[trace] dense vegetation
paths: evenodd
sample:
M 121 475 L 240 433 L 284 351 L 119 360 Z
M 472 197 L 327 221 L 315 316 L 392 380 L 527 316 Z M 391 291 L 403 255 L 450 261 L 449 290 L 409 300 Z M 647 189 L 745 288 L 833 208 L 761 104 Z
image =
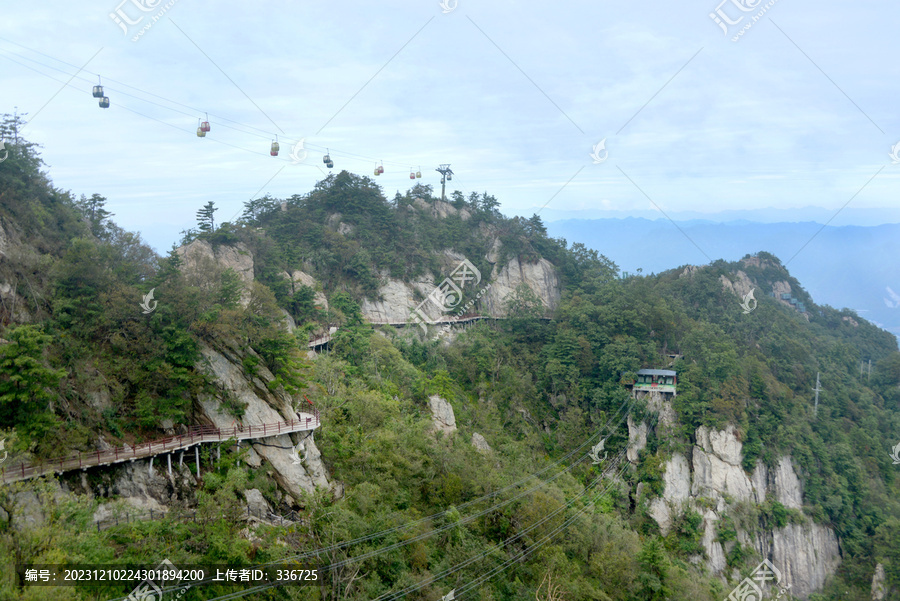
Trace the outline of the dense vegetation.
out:
M 255 470 L 227 456 L 167 518 L 98 532 L 92 528 L 93 499 L 55 496 L 50 482 L 17 483 L 0 488 L 0 565 L 2 599 L 77 599 L 82 589 L 45 589 L 19 594 L 13 577 L 16 563 L 155 563 L 253 565 L 441 514 L 410 528 L 326 554 L 330 563 L 398 543 L 397 548 L 336 570 L 324 587 L 259 592 L 257 599 L 369 599 L 419 583 L 471 557 L 481 559 L 409 596 L 433 600 L 510 561 L 511 565 L 476 588 L 481 599 L 709 600 L 726 598 L 729 589 L 689 561 L 702 552 L 699 515 L 688 510 L 666 537 L 647 514 L 647 498 L 662 493 L 661 469 L 668 453 L 689 448 L 696 426 L 734 424 L 743 438 L 746 468 L 789 452 L 800 469 L 808 518 L 833 526 L 842 540 L 843 566 L 817 599 L 866 599 L 875 562 L 884 563 L 890 586 L 900 588 L 900 486 L 888 453 L 899 430 L 900 360 L 896 340 L 851 312 L 816 306 L 774 257 L 761 252 L 759 266 L 717 262 L 703 269 L 621 279 L 614 264 L 584 247 L 548 238 L 539 217 L 506 219 L 491 195 L 451 196 L 458 213 L 438 218 L 418 204 L 436 204 L 427 185 L 387 200 L 371 179 L 343 172 L 323 180 L 308 195 L 250 201 L 239 222 L 215 224 L 212 203 L 198 211 L 199 228 L 184 235 L 216 245 L 243 245 L 253 254 L 256 279 L 244 308 L 240 279 L 230 270 L 185 276 L 177 252 L 159 258 L 134 235 L 115 226 L 100 195 L 79 199 L 51 187 L 34 146 L 20 139 L 0 167 L 0 222 L 7 238 L 0 261 L 0 278 L 15 288 L 0 304 L 0 427 L 11 455 L 49 458 L 91 446 L 100 434 L 114 445 L 160 437 L 164 422 L 191 425 L 198 394 L 214 395 L 229 406 L 230 397 L 197 368 L 200 344 L 239 339 L 253 350 L 287 392 L 309 395 L 323 414 L 317 441 L 330 472 L 346 492 L 339 501 L 323 491 L 298 501 L 308 522 L 291 528 L 261 527 L 252 541 L 241 533 L 241 490 L 258 487 L 274 505 L 281 499 L 265 467 Z M 551 260 L 563 277 L 563 300 L 550 321 L 540 320 L 540 304 L 523 290 L 509 301 L 510 317 L 459 332 L 451 344 L 420 338 L 415 329 L 377 332 L 360 319 L 360 299 L 376 295 L 382 276 L 409 280 L 426 273 L 443 278 L 437 252 L 453 248 L 490 274 L 486 257 L 496 236 L 502 242 L 500 259 Z M 622 384 L 641 366 L 664 366 L 677 352 L 679 436 L 663 440 L 652 435 L 636 467 L 591 489 L 599 469 L 584 463 L 496 510 L 470 520 L 492 502 L 461 506 L 540 471 L 603 430 L 611 457 L 628 442 L 619 411 L 629 398 Z M 810 320 L 767 297 L 748 316 L 721 283 L 740 267 L 762 288 L 786 280 L 810 308 Z M 425 404 L 433 393 L 452 402 L 460 431 L 451 437 L 432 434 Z M 328 312 L 316 307 L 310 287 L 292 287 L 282 273 L 300 269 L 316 276 L 329 300 Z M 309 337 L 330 324 L 341 324 L 330 351 L 309 362 L 302 351 Z M 771 528 L 801 518 L 774 502 L 751 508 Z M 36 494 L 46 511 L 40 526 L 23 528 L 22 494 Z M 727 560 L 744 575 L 760 559 L 738 545 Z M 146 316 L 137 307 L 152 288 L 163 304 Z M 812 414 L 810 390 L 819 372 L 824 389 L 816 416 Z M 225 589 L 209 586 L 188 591 L 182 599 L 205 599 Z M 481 454 L 469 442 L 473 432 L 484 434 L 494 451 Z M 734 541 L 734 524 L 724 519 L 718 539 Z M 535 543 L 569 519 L 573 522 L 543 546 Z M 293 335 L 282 327 L 282 308 L 298 323 Z M 178 513 L 196 509 L 201 522 L 179 519 Z M 872 376 L 860 372 L 861 360 L 873 360 Z M 639 500 L 633 494 L 639 481 L 650 491 Z M 98 390 L 109 391 L 109 403 L 97 404 Z

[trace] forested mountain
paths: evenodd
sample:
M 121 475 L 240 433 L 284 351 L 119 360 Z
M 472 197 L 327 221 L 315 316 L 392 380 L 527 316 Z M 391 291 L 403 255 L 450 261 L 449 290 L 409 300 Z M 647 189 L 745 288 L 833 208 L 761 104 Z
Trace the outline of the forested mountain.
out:
M 201 425 L 242 428 L 315 410 L 321 423 L 315 433 L 222 444 L 171 462 L 141 460 L 6 482 L 0 488 L 0 599 L 105 599 L 128 594 L 128 587 L 23 587 L 23 564 L 144 564 L 256 566 L 312 552 L 323 576 L 319 585 L 258 590 L 247 599 L 442 599 L 543 600 L 723 600 L 764 559 L 771 560 L 791 589 L 781 598 L 871 600 L 873 574 L 889 599 L 900 594 L 900 483 L 889 453 L 900 437 L 900 357 L 895 338 L 853 313 L 818 305 L 771 253 L 623 279 L 615 263 L 585 247 L 549 237 L 540 217 L 506 219 L 492 196 L 455 194 L 444 204 L 424 185 L 388 200 L 372 179 L 343 172 L 325 178 L 310 193 L 251 201 L 235 223 L 217 223 L 214 202 L 198 210 L 198 224 L 167 257 L 158 257 L 134 234 L 116 227 L 101 195 L 79 198 L 53 187 L 32 144 L 20 140 L 0 165 L 0 424 L 7 456 L 0 468 L 48 463 L 78 451 L 130 448 Z M 385 300 L 392 281 L 424 290 L 440 283 L 463 257 L 480 271 L 483 287 L 537 263 L 554 272 L 543 287 L 559 287 L 555 297 L 526 277 L 511 281 L 502 307 L 488 312 L 469 288 L 462 292 L 474 315 L 492 315 L 440 336 L 437 328 L 377 326 L 367 321 L 365 307 Z M 677 370 L 677 397 L 633 399 L 628 387 L 641 367 Z M 246 588 L 210 583 L 189 587 L 180 599 L 211 599 Z M 156 510 L 154 518 L 111 524 L 105 518 L 137 507 Z M 256 508 L 295 517 L 288 522 L 254 514 Z M 812 406 L 817 374 L 821 382 L 817 409 Z
M 547 222 L 548 233 L 582 243 L 607 255 L 626 271 L 661 272 L 681 264 L 704 260 L 702 251 L 715 258 L 738 259 L 749 253 L 765 250 L 789 262 L 789 268 L 819 302 L 853 309 L 888 331 L 900 336 L 900 297 L 896 297 L 899 282 L 897 263 L 892 257 L 900 256 L 900 222 L 888 223 L 894 216 L 881 214 L 877 223 L 864 226 L 830 223 L 836 216 L 835 211 L 823 216 L 820 211 L 810 208 L 805 211 L 771 211 L 766 221 L 761 222 L 763 215 L 754 215 L 759 221 L 733 220 L 718 222 L 673 217 L 677 228 L 667 219 L 643 218 L 575 220 Z M 843 210 L 836 221 L 843 221 L 845 217 Z M 865 209 L 856 214 L 866 215 Z

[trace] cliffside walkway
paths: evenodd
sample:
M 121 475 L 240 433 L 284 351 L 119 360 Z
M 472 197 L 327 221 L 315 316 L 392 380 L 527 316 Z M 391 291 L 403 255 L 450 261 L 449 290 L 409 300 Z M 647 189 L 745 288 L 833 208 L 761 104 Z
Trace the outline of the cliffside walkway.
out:
M 296 432 L 313 430 L 320 425 L 318 410 L 311 413 L 298 413 L 298 419 L 267 424 L 242 426 L 222 429 L 211 426 L 201 426 L 190 429 L 186 434 L 159 439 L 133 447 L 126 445 L 104 451 L 84 452 L 50 462 L 25 463 L 0 469 L 0 481 L 7 483 L 36 477 L 53 472 L 59 474 L 68 471 L 137 460 L 187 449 L 196 445 L 195 455 L 201 443 L 222 442 L 232 439 L 243 440 L 269 437 Z M 168 459 L 171 471 L 171 454 Z M 199 474 L 199 456 L 197 456 L 198 472 Z
M 475 315 L 468 315 L 460 317 L 445 316 L 433 321 L 427 322 L 426 325 L 436 326 L 449 325 L 464 325 L 481 320 L 490 320 L 505 319 L 495 317 Z M 316 351 L 326 347 L 331 340 L 335 333 L 331 333 L 308 342 L 308 349 Z M 374 327 L 386 326 L 399 327 L 419 326 L 421 322 L 409 321 L 398 322 L 378 321 L 366 321 Z

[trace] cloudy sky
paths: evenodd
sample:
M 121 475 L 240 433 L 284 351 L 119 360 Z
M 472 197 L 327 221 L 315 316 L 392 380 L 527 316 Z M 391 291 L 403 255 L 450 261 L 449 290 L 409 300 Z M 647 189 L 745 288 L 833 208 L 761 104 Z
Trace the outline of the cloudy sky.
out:
M 690 0 L 686 2 L 548 2 L 445 0 L 362 2 L 146 0 L 20 2 L 6 4 L 0 27 L 0 112 L 28 112 L 24 136 L 40 144 L 54 184 L 77 194 L 104 194 L 120 226 L 140 231 L 158 251 L 166 251 L 206 201 L 215 201 L 221 222 L 237 216 L 248 199 L 268 194 L 279 198 L 309 191 L 326 171 L 320 159 L 328 147 L 337 168 L 372 176 L 376 161 L 384 161 L 385 173 L 377 178 L 388 197 L 409 187 L 409 169 L 423 170 L 423 182 L 439 186 L 438 163 L 451 163 L 454 188 L 495 194 L 507 215 L 540 213 L 547 219 L 639 214 L 660 209 L 670 214 L 817 207 L 816 218 L 848 208 L 831 223 L 843 225 L 858 208 L 884 210 L 886 222 L 895 214 L 900 167 L 888 156 L 900 137 L 896 35 L 900 5 L 883 0 L 862 3 L 773 0 Z M 112 107 L 102 110 L 89 92 L 100 75 Z M 213 129 L 203 140 L 194 133 L 206 113 Z M 283 149 L 277 158 L 267 152 L 276 133 Z

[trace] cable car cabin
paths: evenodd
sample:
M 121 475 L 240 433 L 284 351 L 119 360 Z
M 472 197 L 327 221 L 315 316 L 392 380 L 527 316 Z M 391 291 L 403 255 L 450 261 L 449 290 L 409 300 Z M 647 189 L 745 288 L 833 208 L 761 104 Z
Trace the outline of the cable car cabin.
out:
M 206 136 L 206 130 L 205 132 L 202 128 L 198 127 L 197 132 L 196 132 L 198 137 L 202 137 L 201 138 Z
M 333 161 L 329 160 L 326 164 L 327 168 L 332 169 L 334 165 Z
M 104 96 L 105 97 L 100 98 L 99 102 L 99 106 L 102 108 L 109 108 L 110 104 L 109 98 Z
M 273 141 L 271 145 L 270 151 L 270 155 L 273 156 L 278 156 L 280 148 L 280 147 L 279 143 L 277 141 Z
M 637 372 L 637 378 L 635 382 L 632 386 L 632 392 L 634 396 L 638 396 L 642 392 L 645 394 L 655 392 L 670 394 L 675 397 L 676 393 L 677 376 L 675 371 L 670 370 L 648 369 L 642 369 Z
M 93 86 L 92 95 L 94 98 L 98 98 L 99 99 L 104 97 L 103 85 L 96 85 L 98 86 Z
M 203 121 L 200 126 L 200 130 L 204 132 L 209 132 L 210 130 L 210 125 L 208 121 Z

